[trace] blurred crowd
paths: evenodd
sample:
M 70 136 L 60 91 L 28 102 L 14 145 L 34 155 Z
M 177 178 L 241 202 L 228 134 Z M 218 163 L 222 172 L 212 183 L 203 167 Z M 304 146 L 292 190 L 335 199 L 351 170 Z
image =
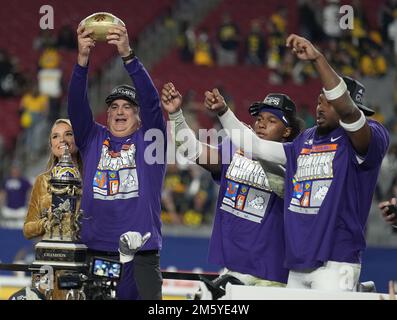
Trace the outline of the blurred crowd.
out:
M 76 39 L 74 30 L 69 26 L 65 25 L 60 30 L 57 36 L 50 30 L 41 30 L 39 35 L 34 40 L 31 48 L 34 52 L 38 52 L 40 56 L 37 67 L 37 70 L 58 68 L 60 65 L 60 57 L 57 50 L 72 50 L 76 49 Z M 35 74 L 26 73 L 26 70 L 22 70 L 19 58 L 15 55 L 11 55 L 7 50 L 7 46 L 0 48 L 0 97 L 19 97 L 24 94 L 36 79 Z
M 52 30 L 42 30 L 33 41 L 31 49 L 33 56 L 37 56 L 36 67 L 31 70 L 22 70 L 18 58 L 9 54 L 6 49 L 0 49 L 0 98 L 19 99 L 19 121 L 18 125 L 20 133 L 16 140 L 11 143 L 15 144 L 7 149 L 16 149 L 14 157 L 18 157 L 20 162 L 35 162 L 47 149 L 46 135 L 49 129 L 49 124 L 60 117 L 64 93 L 62 58 L 61 51 L 76 50 L 76 39 L 74 30 L 70 26 L 64 25 L 56 36 Z
M 162 193 L 162 221 L 167 224 L 184 225 L 192 227 L 196 227 L 205 224 L 212 224 L 212 214 L 216 200 L 217 191 L 211 178 L 201 167 L 194 165 L 180 166 L 173 164 L 167 166 L 167 170 Z
M 354 14 L 353 29 L 342 29 L 339 24 L 341 3 L 337 0 L 316 1 L 301 0 L 298 7 L 299 25 L 299 30 L 291 30 L 288 24 L 289 14 L 287 6 L 281 5 L 268 17 L 259 16 L 251 21 L 249 31 L 243 34 L 237 20 L 227 13 L 223 15 L 222 20 L 216 30 L 210 30 L 203 28 L 195 30 L 186 22 L 181 24 L 179 38 L 180 57 L 182 61 L 210 67 L 215 65 L 222 66 L 242 64 L 265 67 L 271 70 L 269 79 L 270 83 L 279 84 L 289 79 L 299 84 L 309 77 L 316 77 L 314 69 L 308 64 L 300 63 L 285 47 L 286 36 L 291 32 L 297 33 L 321 46 L 327 53 L 327 58 L 344 74 L 350 76 L 360 76 L 380 77 L 386 74 L 388 65 L 395 65 L 394 57 L 397 53 L 396 39 L 397 35 L 397 6 L 395 0 L 388 0 L 381 6 L 379 14 L 380 18 L 377 28 L 371 28 L 361 2 L 357 0 L 351 1 Z
M 26 71 L 22 72 L 18 58 L 7 53 L 6 49 L 0 49 L 0 98 L 7 99 L 19 99 L 18 116 L 15 120 L 19 122 L 14 125 L 19 126 L 19 135 L 8 150 L 0 150 L 0 154 L 5 153 L 12 154 L 11 163 L 7 171 L 1 173 L 0 205 L 3 219 L 2 224 L 8 227 L 21 227 L 26 213 L 26 207 L 30 194 L 30 180 L 35 177 L 24 177 L 26 169 L 48 153 L 48 132 L 51 124 L 65 112 L 60 109 L 63 104 L 64 92 L 62 60 L 61 50 L 75 50 L 77 44 L 74 30 L 69 26 L 64 25 L 56 36 L 52 30 L 42 30 L 33 41 L 31 49 L 33 54 L 38 57 L 34 71 Z

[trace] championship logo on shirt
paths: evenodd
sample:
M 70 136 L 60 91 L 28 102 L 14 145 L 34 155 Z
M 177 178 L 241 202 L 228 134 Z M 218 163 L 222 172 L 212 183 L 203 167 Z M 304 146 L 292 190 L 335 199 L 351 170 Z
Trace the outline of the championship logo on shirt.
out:
M 236 203 L 235 208 L 239 210 L 243 210 L 246 200 L 247 195 L 250 188 L 244 185 L 243 184 L 239 190 Z
M 271 191 L 271 190 L 267 176 L 259 162 L 247 158 L 237 153 L 235 153 L 226 173 L 226 178 L 246 185 L 255 187 L 262 190 L 266 190 Z
M 119 152 L 114 152 L 109 149 L 110 143 L 108 139 L 106 139 L 103 144 L 100 158 L 93 183 L 93 188 L 94 198 L 103 200 L 124 199 L 138 197 L 138 192 L 139 186 L 135 159 L 136 149 L 134 144 L 124 144 Z
M 337 144 L 326 144 L 322 145 L 316 145 L 311 148 L 302 148 L 301 152 L 297 160 L 297 168 L 296 173 L 292 181 L 293 185 L 293 192 L 291 202 L 289 208 L 291 211 L 308 214 L 317 214 L 320 206 L 325 198 L 331 184 L 333 176 L 333 160 L 334 160 L 337 148 Z
M 94 186 L 101 188 L 105 188 L 107 187 L 107 183 L 106 172 L 97 171 L 95 176 L 94 179 Z
M 265 200 L 261 197 L 260 196 L 255 198 L 248 203 L 248 206 L 253 208 L 257 210 L 262 210 L 264 208 Z
M 241 210 L 243 210 L 245 203 L 245 201 L 246 197 L 242 195 L 240 195 L 237 197 L 236 206 L 235 204 L 236 209 Z
M 227 180 L 226 185 L 227 183 L 227 187 L 224 195 L 223 202 L 224 203 L 228 204 L 229 206 L 233 207 L 235 206 L 235 202 L 237 195 L 238 190 L 240 185 L 237 183 Z
M 249 190 L 250 189 L 246 186 L 242 186 L 240 189 L 239 193 L 242 195 L 247 195 L 247 194 Z
M 252 188 L 251 188 L 247 196 L 245 211 L 246 211 L 257 216 L 263 217 L 265 213 L 270 197 L 270 193 L 259 190 Z
M 261 222 L 267 208 L 271 193 L 271 189 L 269 184 L 269 180 L 267 176 L 259 162 L 246 158 L 242 155 L 236 152 L 233 157 L 231 164 L 230 164 L 226 173 L 226 188 L 221 207 L 222 209 L 239 217 L 245 219 L 258 223 Z
M 119 189 L 119 181 L 117 172 L 109 172 L 108 176 L 109 178 L 109 189 L 110 195 L 113 195 L 118 193 Z
M 121 183 L 120 188 L 120 192 L 127 193 L 133 192 L 138 190 L 138 180 L 137 173 L 136 169 L 123 169 L 125 170 L 120 170 L 119 175 L 120 173 L 120 179 Z

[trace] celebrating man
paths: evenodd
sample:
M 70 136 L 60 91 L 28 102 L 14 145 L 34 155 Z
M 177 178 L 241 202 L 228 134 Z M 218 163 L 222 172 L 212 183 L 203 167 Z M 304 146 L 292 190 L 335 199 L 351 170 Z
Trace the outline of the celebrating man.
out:
M 144 150 L 152 141 L 145 141 L 144 136 L 148 129 L 158 128 L 165 138 L 166 127 L 160 106 L 159 96 L 147 72 L 130 47 L 126 28 L 122 26 L 115 26 L 110 29 L 106 39 L 108 44 L 115 45 L 135 86 L 125 85 L 116 86 L 106 98 L 107 110 L 107 128 L 94 122 L 87 95 L 87 79 L 89 55 L 95 44 L 91 36 L 94 31 L 81 26 L 77 29 L 78 41 L 78 59 L 72 75 L 69 89 L 68 110 L 75 134 L 76 141 L 82 156 L 84 166 L 82 208 L 84 212 L 82 227 L 82 241 L 88 246 L 90 254 L 118 257 L 119 240 L 121 235 L 132 230 L 143 234 L 150 233 L 151 237 L 135 255 L 134 260 L 125 264 L 122 279 L 118 286 L 117 295 L 118 299 L 161 299 L 161 289 L 162 281 L 159 263 L 159 253 L 162 243 L 160 214 L 161 210 L 160 203 L 162 185 L 165 171 L 164 154 L 158 155 L 161 160 L 150 165 L 144 158 Z

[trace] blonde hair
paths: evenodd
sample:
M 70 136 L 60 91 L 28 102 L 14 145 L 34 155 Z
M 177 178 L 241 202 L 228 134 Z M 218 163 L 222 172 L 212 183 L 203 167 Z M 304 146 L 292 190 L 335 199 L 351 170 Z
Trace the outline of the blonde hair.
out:
M 69 119 L 65 119 L 61 118 L 56 120 L 51 128 L 49 138 L 49 143 L 50 151 L 49 158 L 47 164 L 47 171 L 50 171 L 57 164 L 59 160 L 51 151 L 51 133 L 55 126 L 61 123 L 64 123 L 70 126 L 71 129 L 73 129 L 71 123 Z M 77 151 L 76 157 L 78 169 L 80 173 L 82 173 L 83 167 L 81 156 L 79 151 Z

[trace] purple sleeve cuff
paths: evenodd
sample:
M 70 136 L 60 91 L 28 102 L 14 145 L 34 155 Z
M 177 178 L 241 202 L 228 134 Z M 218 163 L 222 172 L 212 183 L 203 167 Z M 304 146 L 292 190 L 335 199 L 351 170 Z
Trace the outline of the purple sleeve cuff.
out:
M 371 120 L 367 120 L 369 125 L 371 129 L 371 140 L 366 155 L 358 157 L 362 159 L 362 162 L 359 163 L 355 156 L 354 161 L 358 164 L 370 168 L 376 167 L 380 165 L 387 151 L 389 144 L 389 135 L 387 130 L 379 123 L 375 121 Z
M 84 67 L 79 65 L 79 64 L 76 63 L 74 67 L 74 73 L 79 76 L 87 76 L 88 72 L 88 66 Z
M 135 57 L 130 63 L 126 64 L 124 64 L 125 69 L 126 69 L 129 74 L 133 74 L 137 72 L 141 67 L 141 63 L 139 61 L 137 57 Z

